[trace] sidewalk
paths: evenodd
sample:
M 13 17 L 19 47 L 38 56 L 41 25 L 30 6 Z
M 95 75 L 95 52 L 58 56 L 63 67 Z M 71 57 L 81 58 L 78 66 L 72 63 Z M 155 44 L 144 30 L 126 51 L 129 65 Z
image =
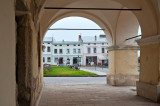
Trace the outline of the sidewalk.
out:
M 98 75 L 107 75 L 108 71 L 108 68 L 104 68 L 98 67 L 94 68 L 96 67 L 80 67 L 80 71 L 81 70 L 94 73 Z
M 106 84 L 106 77 L 44 77 L 44 83 L 47 84 L 64 84 L 68 85 L 77 84 Z

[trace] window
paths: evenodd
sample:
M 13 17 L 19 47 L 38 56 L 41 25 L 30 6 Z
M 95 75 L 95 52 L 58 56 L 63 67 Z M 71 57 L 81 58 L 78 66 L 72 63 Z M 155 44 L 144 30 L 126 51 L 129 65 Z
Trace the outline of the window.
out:
M 74 46 L 76 46 L 75 44 Z
M 70 49 L 67 49 L 66 53 L 69 54 L 70 54 Z
M 90 43 L 87 44 L 90 45 Z
M 57 54 L 57 49 L 54 49 L 54 54 Z
M 43 56 L 43 62 L 45 62 L 45 58 Z
M 103 47 L 102 49 L 102 53 L 105 53 L 105 49 Z
M 58 45 L 53 45 L 56 46 Z
M 63 45 L 58 45 L 61 46 Z
M 66 45 L 69 46 L 69 44 Z
M 96 43 L 93 44 L 96 45 Z
M 47 47 L 47 52 L 51 52 L 50 47 Z
M 104 45 L 104 43 L 101 44 Z
M 48 44 L 50 44 L 49 42 Z
M 59 49 L 59 53 L 62 54 L 63 52 L 63 50 L 61 49 Z
M 80 46 L 80 44 L 77 45 Z
M 94 50 L 93 53 L 96 53 L 97 49 L 96 51 L 96 48 L 92 49 Z
M 108 51 L 107 52 L 108 54 Z
M 58 58 L 56 57 L 55 56 L 54 63 L 58 63 Z
M 51 62 L 51 58 L 49 56 L 47 59 L 47 62 Z
M 81 53 L 81 49 L 78 49 L 78 53 Z
M 76 49 L 73 49 L 73 53 L 76 54 Z
M 89 55 L 91 52 L 89 47 L 88 50 Z

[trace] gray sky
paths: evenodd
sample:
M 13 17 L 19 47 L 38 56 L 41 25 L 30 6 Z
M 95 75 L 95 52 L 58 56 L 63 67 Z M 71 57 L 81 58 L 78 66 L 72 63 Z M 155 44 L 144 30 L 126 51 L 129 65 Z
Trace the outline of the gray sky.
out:
M 78 35 L 87 36 L 93 36 L 97 35 L 97 36 L 101 34 L 104 34 L 104 32 L 100 30 L 98 32 L 97 30 L 95 31 L 92 30 L 92 31 L 75 30 L 76 31 L 70 30 L 50 30 L 46 33 L 45 37 L 52 37 L 52 36 L 54 37 L 56 41 L 63 41 L 61 40 L 70 41 L 77 41 L 78 39 Z M 88 19 L 81 17 L 72 17 L 74 16 L 70 17 L 64 18 L 60 20 L 53 24 L 50 28 L 74 28 L 89 29 L 101 29 L 96 23 Z M 139 34 L 141 34 L 140 30 L 139 29 Z
M 58 21 L 51 26 L 51 28 L 73 28 L 76 29 L 74 28 L 78 29 L 76 28 L 87 29 L 101 29 L 96 23 L 88 19 L 81 17 L 66 17 L 68 18 L 64 18 Z M 103 34 L 105 33 L 102 31 L 87 31 L 79 30 L 81 31 L 77 30 L 73 31 L 74 30 L 50 30 L 46 33 L 45 37 L 52 37 L 52 36 L 54 37 L 56 41 L 60 41 L 64 40 L 69 41 L 77 41 L 78 39 L 78 35 L 82 34 L 80 35 L 84 36 L 93 36 Z

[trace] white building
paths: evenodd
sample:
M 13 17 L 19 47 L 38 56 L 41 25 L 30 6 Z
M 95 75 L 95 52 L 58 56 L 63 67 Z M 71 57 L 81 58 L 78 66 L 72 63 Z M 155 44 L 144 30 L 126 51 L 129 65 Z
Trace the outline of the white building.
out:
M 78 41 L 56 41 L 52 38 L 44 38 L 43 44 L 45 47 L 43 54 L 43 63 L 45 64 L 58 65 L 62 66 L 71 65 L 79 64 L 77 65 L 101 65 L 107 62 L 108 53 L 106 49 L 107 45 L 108 45 L 107 42 L 105 35 L 95 36 L 96 37 L 88 36 L 83 36 L 79 35 L 79 37 Z
M 52 50 L 53 48 L 52 55 L 52 65 L 59 65 L 57 64 L 65 66 L 66 65 L 73 65 L 77 64 L 82 65 L 82 52 L 83 54 L 82 47 L 82 42 L 78 41 L 56 41 L 52 43 Z
M 52 44 L 54 40 L 53 38 L 49 37 L 45 37 L 43 41 L 43 46 L 44 44 L 45 48 L 43 51 L 43 64 L 51 64 L 52 62 L 51 63 L 52 58 L 51 60 L 52 54 Z
M 44 38 L 43 44 L 45 47 L 45 49 L 43 51 L 43 64 L 59 65 L 61 66 L 72 65 L 79 64 L 77 65 L 82 65 L 82 52 L 83 54 L 82 47 L 82 42 L 80 41 L 55 41 L 54 39 L 50 38 Z
M 108 45 L 107 40 L 105 35 L 102 35 L 98 36 L 93 36 L 95 37 L 87 36 L 79 36 L 80 38 L 83 42 L 82 46 L 83 48 L 83 65 L 101 65 L 107 62 L 108 64 L 108 58 L 107 60 L 108 54 L 108 50 L 107 52 L 106 48 Z

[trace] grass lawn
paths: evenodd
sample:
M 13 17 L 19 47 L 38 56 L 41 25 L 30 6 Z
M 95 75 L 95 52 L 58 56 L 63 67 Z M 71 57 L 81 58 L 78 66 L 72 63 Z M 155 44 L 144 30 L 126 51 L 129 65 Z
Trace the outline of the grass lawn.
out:
M 51 67 L 51 68 L 50 72 L 44 70 L 44 72 L 43 70 L 44 75 L 97 75 L 93 73 L 80 70 L 76 70 L 68 67 Z

